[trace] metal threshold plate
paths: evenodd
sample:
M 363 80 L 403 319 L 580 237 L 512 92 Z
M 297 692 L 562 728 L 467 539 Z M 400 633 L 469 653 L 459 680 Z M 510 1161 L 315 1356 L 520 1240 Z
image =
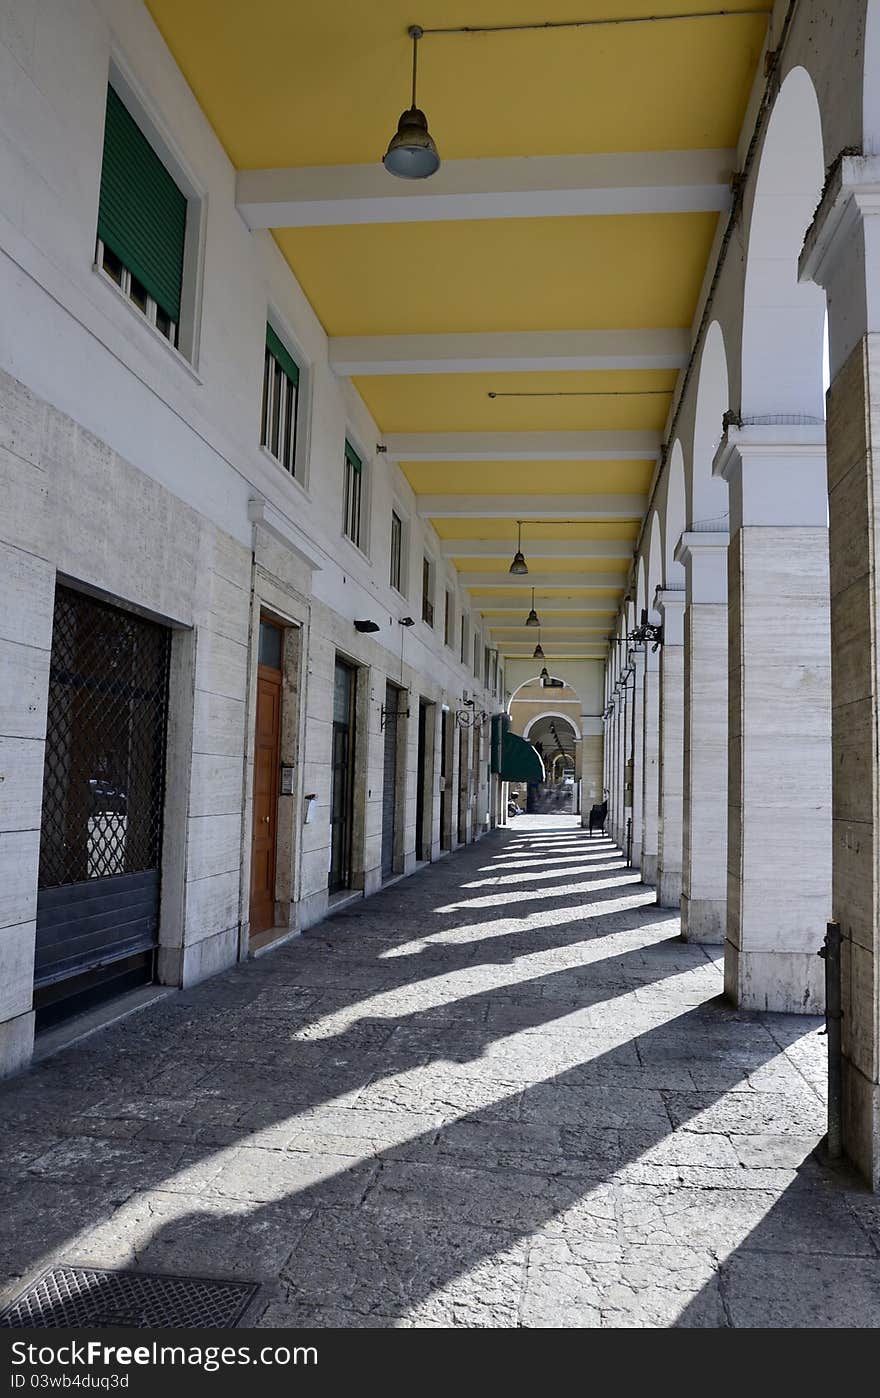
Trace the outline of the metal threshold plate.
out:
M 196 1277 L 187 1277 L 71 1266 L 59 1266 L 49 1269 L 0 1312 L 0 1328 L 102 1328 L 111 1326 L 150 1329 L 183 1328 L 229 1328 L 237 1326 L 258 1289 L 257 1284 Z

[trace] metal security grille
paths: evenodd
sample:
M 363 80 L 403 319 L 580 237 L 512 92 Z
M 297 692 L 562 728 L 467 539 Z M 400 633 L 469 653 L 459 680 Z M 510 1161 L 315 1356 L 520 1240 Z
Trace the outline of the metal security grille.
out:
M 42 889 L 115 875 L 130 874 L 158 867 L 161 841 L 164 763 L 170 636 L 168 629 L 60 585 L 56 593 L 48 710 L 41 837 L 39 884 Z
M 39 1028 L 151 978 L 159 924 L 159 895 L 170 638 L 170 630 L 61 585 L 56 590 L 45 756 L 34 979 Z
M 258 1289 L 255 1284 L 211 1279 L 181 1277 L 66 1266 L 59 1266 L 46 1272 L 0 1313 L 0 1328 L 47 1328 L 119 1326 L 150 1329 L 175 1328 L 224 1328 L 237 1326 Z

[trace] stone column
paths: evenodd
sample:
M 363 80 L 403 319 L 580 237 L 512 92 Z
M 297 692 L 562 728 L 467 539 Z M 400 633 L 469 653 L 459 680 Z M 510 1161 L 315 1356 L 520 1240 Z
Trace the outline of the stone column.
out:
M 641 870 L 643 883 L 656 885 L 658 864 L 659 780 L 659 707 L 660 661 L 659 648 L 654 650 L 651 643 L 647 643 L 644 656 L 642 752 L 643 764 L 641 788 Z
M 820 1012 L 824 1003 L 824 971 L 818 953 L 831 908 L 831 718 L 827 500 L 824 425 L 775 425 L 730 426 L 716 455 L 714 471 L 730 485 L 730 542 L 728 560 L 729 704 L 728 863 L 725 986 L 729 998 L 742 1007 L 793 1013 Z
M 639 651 L 630 655 L 634 673 L 629 683 L 632 707 L 630 750 L 633 762 L 632 829 L 632 863 L 634 868 L 639 868 L 641 863 L 644 754 L 644 681 L 645 657 L 643 652 Z
M 619 690 L 616 694 L 612 690 L 613 711 L 611 717 L 612 749 L 611 765 L 609 773 L 609 816 L 607 828 L 616 842 L 619 825 L 621 791 L 620 768 L 620 735 L 622 700 Z
M 727 562 L 728 534 L 717 532 L 685 532 L 676 549 L 675 558 L 685 566 L 684 668 L 683 831 L 681 914 L 682 935 L 685 941 L 723 945 L 726 925 L 727 804 Z
M 678 908 L 681 902 L 682 880 L 683 716 L 684 658 L 683 645 L 685 594 L 683 589 L 659 589 L 656 604 L 663 622 L 663 643 L 660 650 L 659 695 L 659 764 L 657 904 L 666 908 Z
M 827 465 L 829 497 L 832 709 L 832 915 L 841 925 L 843 1074 L 842 1128 L 844 1149 L 876 1190 L 880 1190 L 880 808 L 880 644 L 878 600 L 880 589 L 880 157 L 845 157 L 833 168 L 801 257 L 801 276 L 825 287 L 828 298 L 831 384 L 827 399 Z
M 616 808 L 616 842 L 623 847 L 625 840 L 628 808 L 625 803 L 626 795 L 626 770 L 630 753 L 631 711 L 631 681 L 621 679 L 618 703 L 619 714 L 618 729 L 618 786 Z

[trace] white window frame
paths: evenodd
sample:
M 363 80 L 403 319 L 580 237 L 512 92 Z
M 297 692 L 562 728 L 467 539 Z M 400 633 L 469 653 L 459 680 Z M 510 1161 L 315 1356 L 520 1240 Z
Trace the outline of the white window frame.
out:
M 405 576 L 405 526 L 404 519 L 397 506 L 393 503 L 391 510 L 389 545 L 389 579 L 390 585 L 400 596 L 405 596 L 404 586 Z M 397 574 L 395 579 L 395 553 L 394 549 L 395 521 L 398 525 Z
M 121 258 L 106 248 L 100 236 L 96 241 L 95 266 L 102 276 L 123 295 L 134 310 L 144 317 L 147 321 L 174 349 L 178 349 L 178 323 L 168 317 L 168 332 L 158 323 L 159 308 L 155 299 L 144 290 L 145 305 L 141 307 L 132 295 L 132 274 Z M 105 266 L 105 253 L 109 253 L 120 265 L 121 275 L 118 281 Z
M 369 559 L 371 487 L 369 459 L 357 435 L 346 428 L 343 445 L 342 460 L 342 488 L 341 492 L 342 536 L 351 547 L 355 549 L 365 558 Z M 348 517 L 346 492 L 350 469 L 354 474 L 354 468 L 350 466 L 345 450 L 345 443 L 349 444 L 361 461 L 359 501 L 359 539 L 355 539 L 347 532 Z
M 433 630 L 435 621 L 434 599 L 436 578 L 436 569 L 434 561 L 430 554 L 424 551 L 423 556 L 421 580 L 421 620 Z M 426 587 L 425 564 L 428 569 Z
M 261 402 L 261 445 L 266 451 L 293 479 L 297 479 L 297 470 L 301 398 L 300 387 L 292 381 L 284 368 L 266 344 L 264 351 L 264 363 Z M 274 435 L 273 416 L 276 384 L 280 384 L 280 406 L 278 420 L 279 452 L 274 451 L 271 440 Z M 293 393 L 292 421 L 288 424 L 287 417 L 290 409 L 291 389 Z

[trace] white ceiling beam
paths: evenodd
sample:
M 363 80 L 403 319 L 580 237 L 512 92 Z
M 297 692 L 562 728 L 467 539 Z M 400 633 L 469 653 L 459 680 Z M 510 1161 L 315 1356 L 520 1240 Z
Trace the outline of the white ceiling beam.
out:
M 397 222 L 724 211 L 731 205 L 730 174 L 736 167 L 734 151 L 719 149 L 495 158 L 445 161 L 431 180 L 406 182 L 390 176 L 377 159 L 376 164 L 239 171 L 236 178 L 236 206 L 250 229 L 352 225 Z
M 607 573 L 578 571 L 564 572 L 531 572 L 526 576 L 513 576 L 506 572 L 491 572 L 461 571 L 458 575 L 460 585 L 466 588 L 478 588 L 507 591 L 517 589 L 526 593 L 533 587 L 539 590 L 543 588 L 617 589 L 624 590 L 627 579 L 626 573 L 614 572 Z M 492 604 L 483 603 L 489 611 Z
M 601 599 L 573 598 L 541 598 L 541 615 L 571 612 L 582 612 L 588 614 L 582 619 L 588 624 L 596 623 L 607 626 L 606 618 L 615 618 L 616 609 L 611 598 L 604 605 Z M 508 613 L 519 614 L 522 610 L 522 602 L 514 593 L 510 596 L 490 600 L 481 610 L 481 615 L 488 620 L 489 625 L 502 626 L 510 624 L 505 617 L 495 619 L 495 613 Z M 549 625 L 556 625 L 555 621 Z
M 601 637 L 607 636 L 610 625 L 584 619 L 560 618 L 546 619 L 545 614 L 546 609 L 542 601 L 539 612 L 542 619 L 542 634 L 564 633 L 569 632 L 574 634 Z M 515 640 L 523 633 L 523 640 L 536 628 L 526 627 L 524 617 L 517 625 L 511 621 L 487 623 L 491 634 L 495 636 L 505 636 Z M 560 640 L 571 639 L 562 634 Z
M 647 506 L 647 497 L 643 495 L 603 494 L 555 495 L 533 495 L 522 493 L 514 495 L 421 495 L 416 497 L 417 512 L 423 519 L 488 518 L 538 520 L 567 519 L 591 521 L 616 520 L 641 520 Z
M 652 370 L 679 370 L 686 364 L 689 351 L 689 331 L 680 329 L 611 330 L 438 334 L 350 337 L 331 337 L 329 343 L 330 365 L 339 376 L 562 371 Z
M 383 438 L 389 456 L 396 460 L 409 462 L 444 461 L 649 460 L 660 458 L 661 434 L 656 431 L 564 431 L 476 432 L 389 434 Z
M 631 560 L 635 546 L 630 539 L 551 539 L 529 540 L 524 550 L 528 560 L 569 558 L 573 560 Z M 443 557 L 473 559 L 502 558 L 511 559 L 516 544 L 508 539 L 440 539 L 440 550 Z

